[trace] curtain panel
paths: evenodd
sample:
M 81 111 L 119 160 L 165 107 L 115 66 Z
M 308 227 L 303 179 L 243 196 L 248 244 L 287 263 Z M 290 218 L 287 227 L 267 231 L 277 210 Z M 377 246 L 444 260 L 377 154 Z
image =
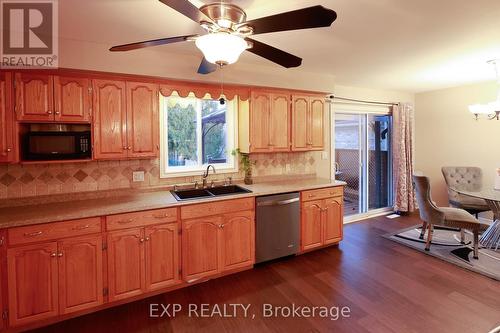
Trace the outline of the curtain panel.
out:
M 393 106 L 393 162 L 394 206 L 394 211 L 407 212 L 413 212 L 415 209 L 415 191 L 412 180 L 414 168 L 414 116 L 413 107 L 410 103 Z

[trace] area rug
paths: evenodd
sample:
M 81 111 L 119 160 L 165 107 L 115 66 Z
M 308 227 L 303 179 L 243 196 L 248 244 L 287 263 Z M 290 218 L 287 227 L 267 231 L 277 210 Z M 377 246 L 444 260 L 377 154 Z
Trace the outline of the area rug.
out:
M 401 244 L 467 269 L 500 281 L 500 249 L 496 251 L 492 249 L 479 248 L 479 260 L 473 259 L 472 246 L 472 233 L 465 232 L 466 241 L 465 245 L 460 243 L 460 233 L 458 229 L 442 227 L 435 227 L 430 251 L 425 251 L 425 240 L 419 239 L 421 231 L 421 225 L 417 225 L 412 227 L 403 229 L 396 232 L 384 235 L 384 237 Z

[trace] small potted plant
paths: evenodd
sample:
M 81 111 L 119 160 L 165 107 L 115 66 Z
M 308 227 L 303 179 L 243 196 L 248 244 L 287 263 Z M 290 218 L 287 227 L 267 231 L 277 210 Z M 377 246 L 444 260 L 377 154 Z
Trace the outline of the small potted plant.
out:
M 245 175 L 244 178 L 244 183 L 248 185 L 249 185 L 253 184 L 252 175 L 252 167 L 255 163 L 255 162 L 251 160 L 249 154 L 247 153 L 242 153 L 239 148 L 232 151 L 232 155 L 234 156 L 238 155 L 239 156 L 239 160 L 242 166 Z

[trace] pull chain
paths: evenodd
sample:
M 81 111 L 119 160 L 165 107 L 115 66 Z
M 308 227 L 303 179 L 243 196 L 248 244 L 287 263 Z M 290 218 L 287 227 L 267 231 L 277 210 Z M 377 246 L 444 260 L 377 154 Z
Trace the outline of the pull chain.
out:
M 221 94 L 219 99 L 219 103 L 222 105 L 226 104 L 225 103 L 224 86 L 224 72 L 223 70 L 224 66 L 222 65 L 220 65 L 221 79 Z

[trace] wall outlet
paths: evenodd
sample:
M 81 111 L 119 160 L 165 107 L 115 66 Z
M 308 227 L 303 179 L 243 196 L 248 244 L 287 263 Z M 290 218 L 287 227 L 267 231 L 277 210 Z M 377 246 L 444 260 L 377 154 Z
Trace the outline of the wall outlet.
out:
M 144 181 L 144 177 L 145 175 L 144 171 L 137 171 L 133 172 L 133 182 L 142 182 Z
M 290 173 L 291 171 L 291 164 L 287 163 L 285 166 L 285 171 L 286 173 Z
M 328 152 L 324 151 L 323 151 L 321 155 L 323 160 L 327 160 L 328 158 Z

